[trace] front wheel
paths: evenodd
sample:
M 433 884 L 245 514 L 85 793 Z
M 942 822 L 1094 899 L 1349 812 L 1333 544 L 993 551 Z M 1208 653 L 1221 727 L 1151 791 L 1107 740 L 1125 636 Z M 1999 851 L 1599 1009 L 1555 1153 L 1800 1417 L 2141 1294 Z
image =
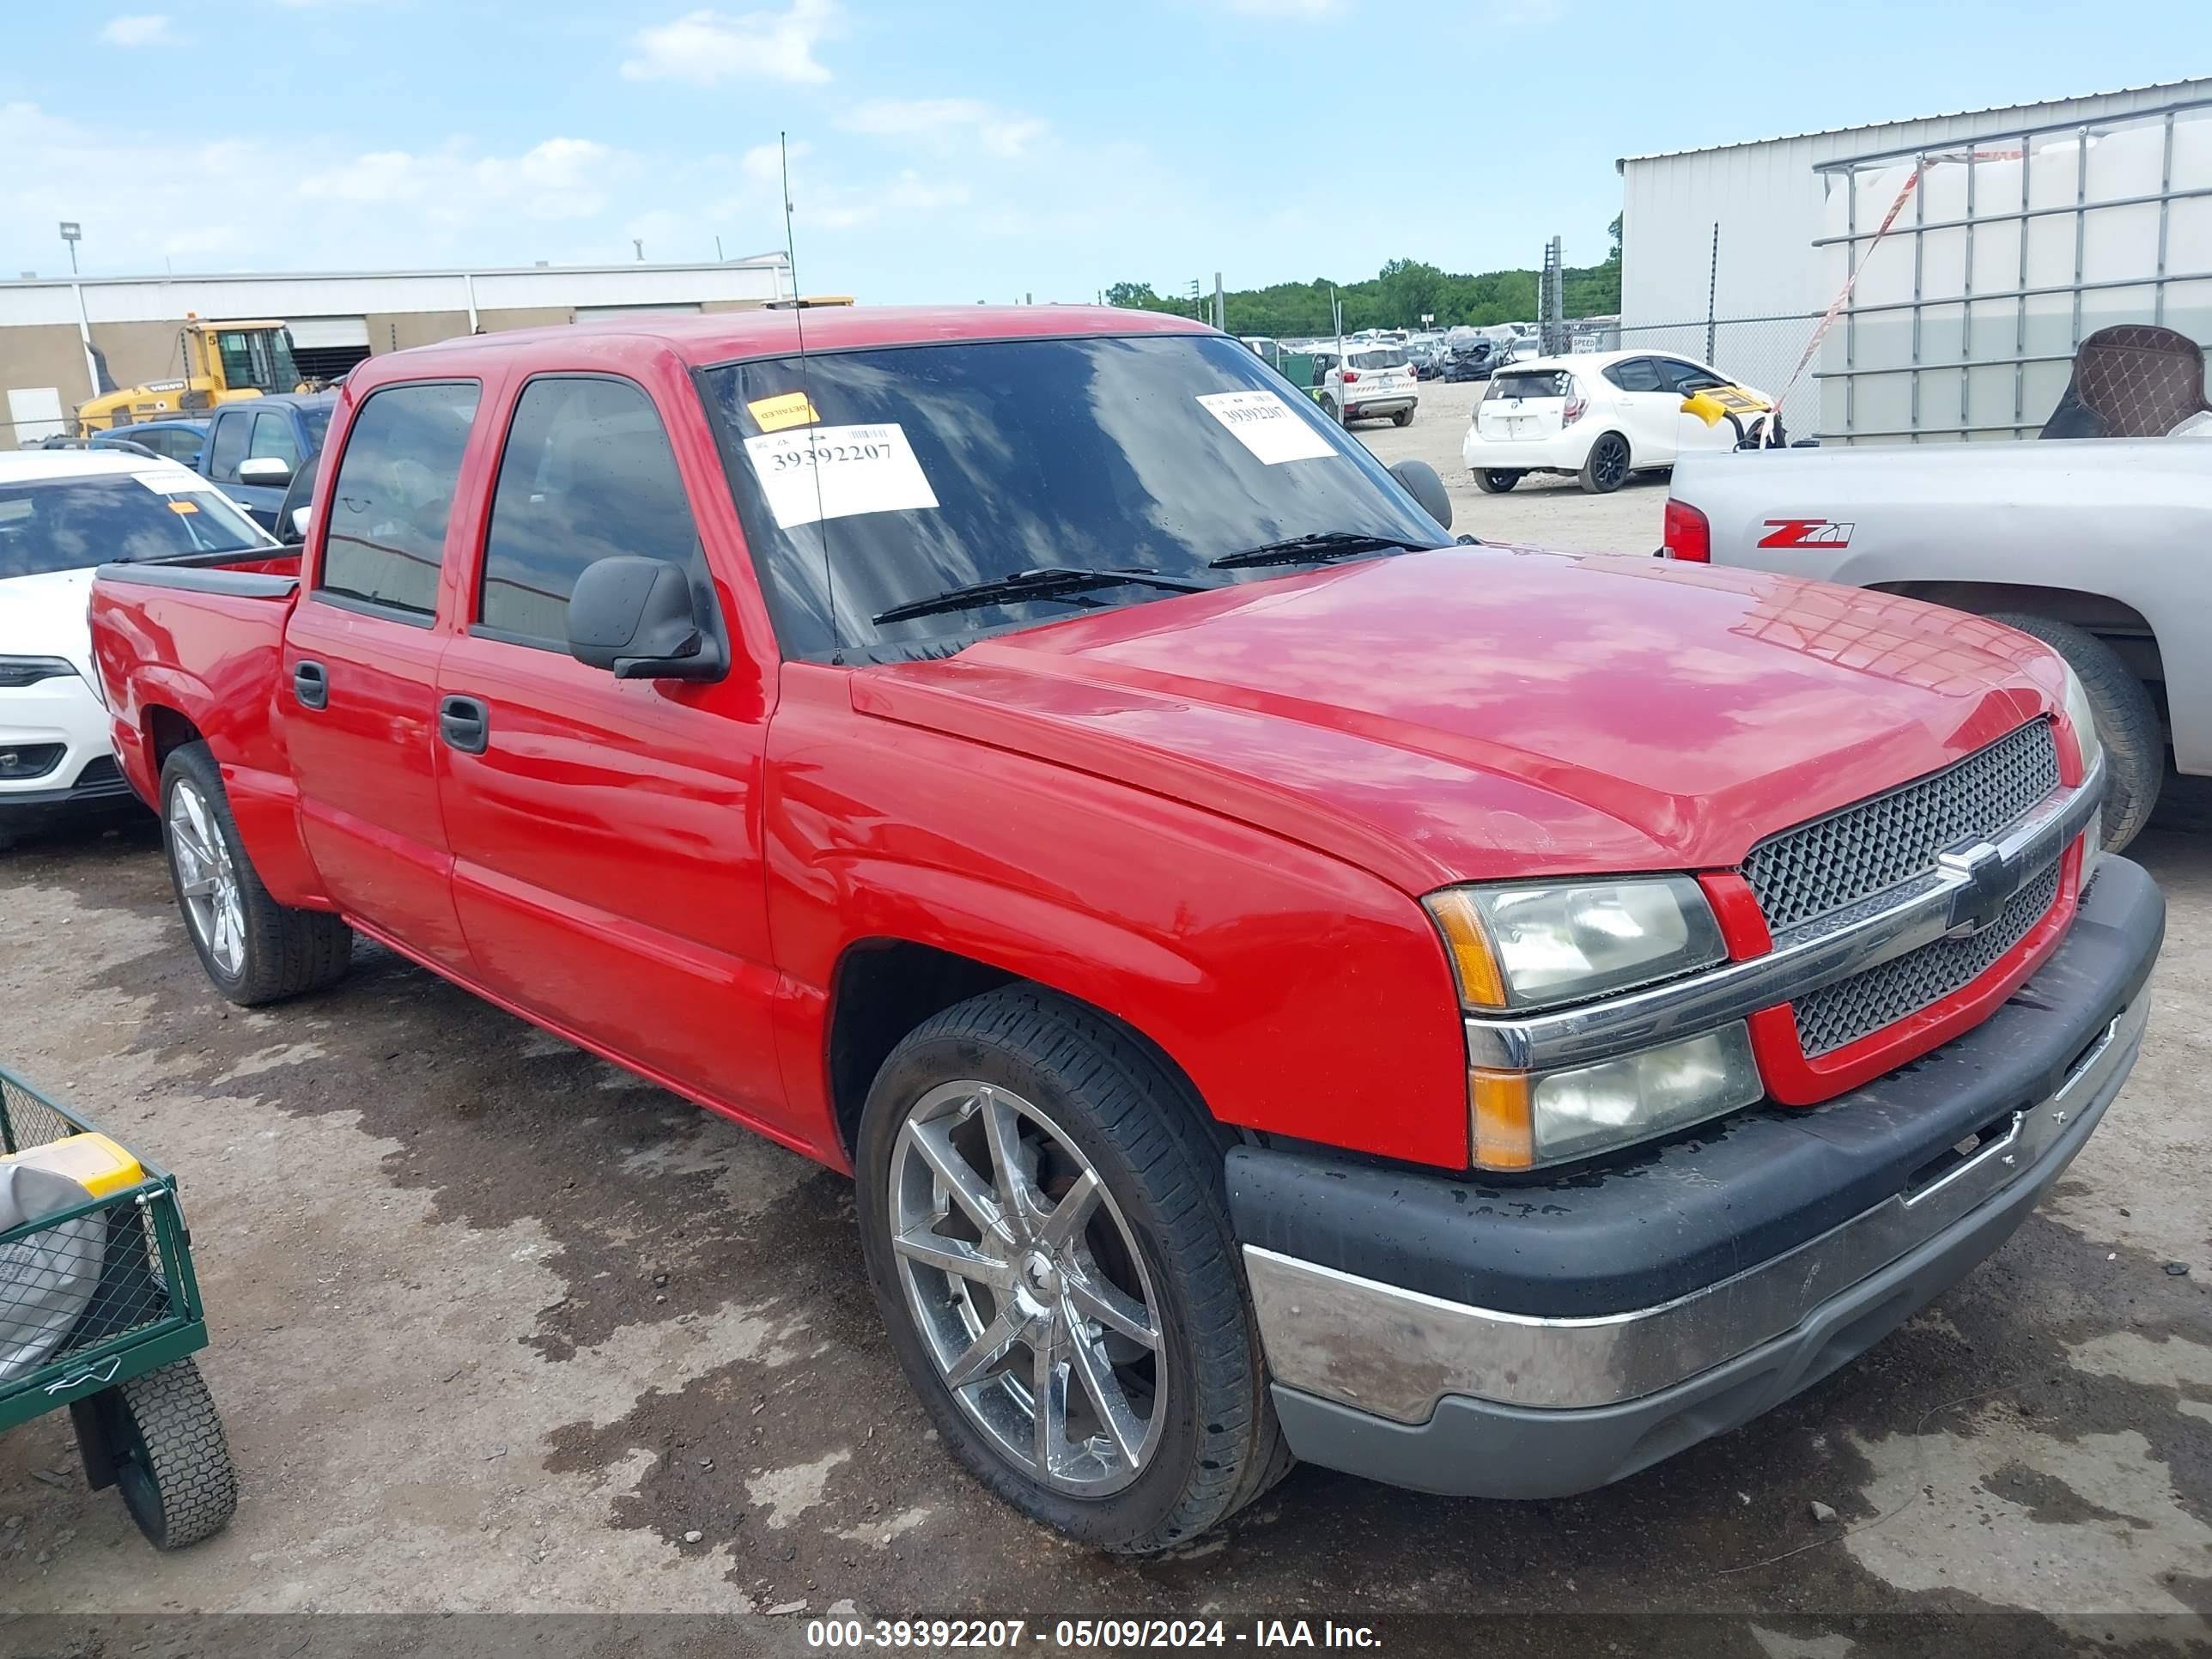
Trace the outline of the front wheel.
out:
M 1630 472 L 1631 453 L 1627 440 L 1616 431 L 1601 434 L 1594 442 L 1577 477 L 1584 492 L 1601 494 L 1615 491 L 1626 481 Z
M 1125 1553 L 1154 1553 L 1194 1537 L 1255 1498 L 1289 1466 L 1265 1385 L 1258 1340 L 1222 1194 L 1221 1155 L 1186 1087 L 1144 1046 L 1098 1014 L 1039 988 L 1010 986 L 935 1015 L 901 1042 L 876 1078 L 865 1108 L 856 1159 L 861 1234 L 869 1270 L 896 1352 L 950 1449 L 985 1486 L 1026 1515 L 1089 1544 Z
M 1503 469 L 1484 469 L 1476 471 L 1474 476 L 1479 489 L 1486 494 L 1501 494 L 1509 492 L 1516 487 L 1524 475 L 1521 471 Z

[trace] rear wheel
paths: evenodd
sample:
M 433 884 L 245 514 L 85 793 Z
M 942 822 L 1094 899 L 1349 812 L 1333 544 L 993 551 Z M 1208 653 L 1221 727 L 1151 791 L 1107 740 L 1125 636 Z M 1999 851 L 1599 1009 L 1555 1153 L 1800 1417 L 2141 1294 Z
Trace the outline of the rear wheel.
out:
M 1394 425 L 1400 428 L 1404 428 L 1411 425 L 1416 411 L 1413 409 L 1409 408 L 1395 413 L 1392 418 Z
M 218 765 L 204 742 L 194 742 L 173 750 L 161 769 L 163 840 L 179 908 L 206 974 L 226 1000 L 252 1006 L 324 988 L 343 976 L 349 964 L 353 933 L 342 920 L 331 914 L 290 908 L 275 902 L 253 869 L 237 831 Z
M 1505 494 L 1514 489 L 1525 475 L 1521 471 L 1503 469 L 1484 469 L 1474 471 L 1475 481 L 1480 489 L 1486 494 Z
M 2163 785 L 2166 748 L 2155 704 L 2147 688 L 2109 644 L 2075 625 L 2027 613 L 1997 612 L 1989 618 L 2039 638 L 2056 650 L 2075 671 L 2087 693 L 2106 761 L 2106 790 L 2102 815 L 2103 846 L 2114 852 L 2125 848 L 2148 821 Z
M 1607 432 L 1595 441 L 1578 476 L 1582 489 L 1588 493 L 1611 493 L 1626 483 L 1630 472 L 1631 453 L 1627 440 L 1618 432 Z
M 1221 1190 L 1221 1154 L 1183 1085 L 1130 1035 L 1091 1011 L 1037 988 L 1012 986 L 934 1016 L 899 1043 L 878 1075 L 865 1108 L 856 1157 L 861 1237 L 878 1303 L 902 1364 L 949 1449 L 986 1486 L 1028 1516 L 1092 1545 L 1133 1553 L 1164 1550 L 1206 1529 L 1256 1497 L 1289 1466 L 1266 1389 L 1258 1341 Z

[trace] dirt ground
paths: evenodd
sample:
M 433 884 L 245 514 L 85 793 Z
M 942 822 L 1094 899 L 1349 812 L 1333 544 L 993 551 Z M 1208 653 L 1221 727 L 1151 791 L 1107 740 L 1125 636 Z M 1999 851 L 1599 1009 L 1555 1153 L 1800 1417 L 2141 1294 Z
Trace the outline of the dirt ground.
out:
M 1255 1618 L 1381 1621 L 1393 1651 L 1469 1651 L 1477 1614 L 1502 1650 L 1835 1659 L 1905 1647 L 1950 1658 L 2064 1649 L 2181 1652 L 2212 1632 L 2212 1131 L 2202 1091 L 2212 1023 L 2212 791 L 2178 786 L 2136 851 L 2166 888 L 2172 915 L 2150 1034 L 2135 1078 L 2068 1177 L 2002 1253 L 1873 1352 L 1778 1412 L 1606 1492 L 1523 1505 L 1437 1500 L 1304 1468 L 1239 1521 L 1177 1556 L 1141 1563 L 1094 1555 L 1015 1520 L 950 1466 L 896 1370 L 864 1283 L 847 1182 L 572 1048 L 372 947 L 336 990 L 268 1012 L 231 1010 L 207 988 L 176 915 L 150 823 L 99 839 L 47 838 L 0 858 L 0 1057 L 179 1173 L 214 1334 L 202 1364 L 225 1414 L 245 1496 L 228 1532 L 174 1557 L 149 1551 L 112 1493 L 86 1492 L 64 1417 L 0 1437 L 0 1611 L 70 1619 L 0 1627 L 0 1651 L 100 1654 L 429 1650 L 327 1622 L 88 1624 L 91 1613 L 721 1613 L 726 1626 L 560 1625 L 595 1652 L 711 1651 L 799 1646 L 805 1618 L 823 1613 L 1225 1617 L 1237 1644 Z M 1407 433 L 1465 492 L 1462 529 L 1641 551 L 1655 537 L 1662 485 L 1597 499 L 1544 489 L 1480 498 L 1455 463 L 1456 425 L 1428 405 Z M 552 1652 L 551 1627 L 497 1620 L 422 1625 L 475 1652 Z M 1565 1615 L 1635 1617 L 1620 1626 L 1562 1625 Z
M 1484 383 L 1427 383 L 1421 386 L 1415 421 L 1402 429 L 1384 422 L 1361 422 L 1352 429 L 1385 463 L 1415 457 L 1435 465 L 1448 486 L 1455 507 L 1454 530 L 1487 540 L 1516 542 L 1572 550 L 1649 554 L 1660 545 L 1668 483 L 1665 472 L 1638 472 L 1609 496 L 1585 494 L 1573 477 L 1530 475 L 1507 495 L 1482 494 L 1462 462 L 1461 446 Z

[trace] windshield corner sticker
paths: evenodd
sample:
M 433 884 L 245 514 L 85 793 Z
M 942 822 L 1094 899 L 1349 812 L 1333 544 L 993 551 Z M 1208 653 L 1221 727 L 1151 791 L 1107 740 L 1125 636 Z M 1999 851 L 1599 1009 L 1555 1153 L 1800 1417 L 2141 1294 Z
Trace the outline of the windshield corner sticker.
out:
M 1325 458 L 1336 453 L 1326 435 L 1297 416 L 1288 404 L 1270 390 L 1255 389 L 1198 395 L 1196 400 L 1260 461 L 1270 465 L 1298 459 Z
M 180 466 L 173 465 L 131 474 L 143 487 L 158 495 L 171 495 L 206 491 L 212 487 L 207 479 Z
M 1783 549 L 1849 546 L 1856 524 L 1814 518 L 1770 519 L 1764 521 L 1767 532 L 1755 545 L 1763 549 Z
M 821 426 L 748 438 L 744 445 L 778 527 L 787 529 L 826 520 L 878 512 L 936 508 L 939 504 L 899 423 Z
M 806 393 L 802 391 L 786 393 L 750 401 L 745 406 L 763 433 L 772 433 L 793 427 L 818 424 L 820 417 Z

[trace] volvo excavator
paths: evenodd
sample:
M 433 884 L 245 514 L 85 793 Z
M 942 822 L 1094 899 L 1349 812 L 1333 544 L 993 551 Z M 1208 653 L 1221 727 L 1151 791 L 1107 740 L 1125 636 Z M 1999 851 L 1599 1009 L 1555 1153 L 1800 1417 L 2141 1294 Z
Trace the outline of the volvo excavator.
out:
M 182 378 L 160 380 L 117 390 L 96 348 L 94 353 L 100 392 L 77 408 L 76 420 L 78 438 L 142 421 L 205 410 L 220 403 L 275 392 L 321 391 L 325 383 L 300 375 L 286 324 L 278 320 L 206 321 L 192 319 L 180 326 L 178 349 L 185 372 Z

